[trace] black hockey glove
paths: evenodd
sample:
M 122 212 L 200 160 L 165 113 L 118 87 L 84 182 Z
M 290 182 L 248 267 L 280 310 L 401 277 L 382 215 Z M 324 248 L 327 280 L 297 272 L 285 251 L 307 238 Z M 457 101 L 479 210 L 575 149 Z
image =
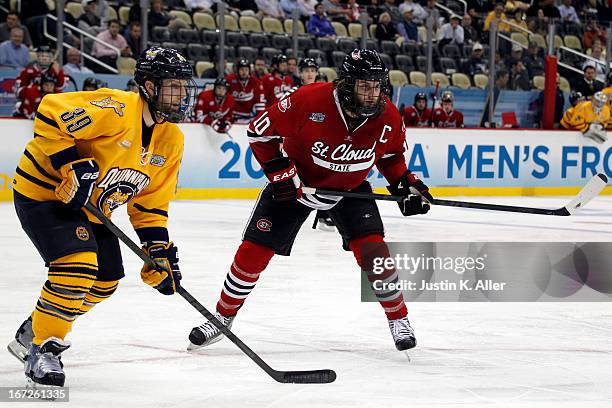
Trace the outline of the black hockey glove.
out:
M 398 181 L 387 187 L 388 191 L 393 195 L 404 196 L 403 200 L 398 202 L 398 204 L 403 215 L 406 216 L 421 214 L 425 214 L 430 210 L 430 205 L 423 200 L 419 195 L 414 194 L 410 191 L 410 187 L 414 188 L 428 201 L 433 201 L 433 198 L 429 192 L 428 188 L 417 176 L 407 170 L 400 178 Z
M 56 197 L 73 209 L 78 210 L 82 208 L 88 201 L 92 193 L 95 182 L 99 176 L 99 167 L 93 158 L 85 158 L 62 165 L 59 170 L 63 180 L 55 190 Z
M 289 201 L 301 198 L 302 194 L 302 185 L 297 173 L 297 170 L 292 160 L 287 157 L 280 157 L 266 162 L 264 166 L 264 171 L 272 186 L 273 190 L 273 199 L 279 201 Z
M 175 293 L 182 277 L 178 265 L 178 254 L 177 249 L 172 242 L 167 243 L 155 243 L 148 245 L 144 245 L 143 250 L 164 270 L 151 269 L 146 262 L 141 271 L 141 277 L 144 282 L 158 290 L 161 293 L 165 295 L 171 295 Z

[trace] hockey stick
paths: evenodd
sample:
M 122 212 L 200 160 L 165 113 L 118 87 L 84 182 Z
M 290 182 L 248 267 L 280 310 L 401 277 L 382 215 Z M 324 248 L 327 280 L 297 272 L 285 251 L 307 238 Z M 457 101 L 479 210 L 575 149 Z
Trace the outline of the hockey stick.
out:
M 574 214 L 600 193 L 606 187 L 608 179 L 604 174 L 597 174 L 592 178 L 568 204 L 557 209 L 545 209 L 537 208 L 470 202 L 435 199 L 429 204 L 444 206 L 479 209 L 509 212 L 559 216 L 569 216 Z M 400 201 L 405 197 L 382 194 L 368 193 L 360 193 L 340 191 L 334 191 L 303 187 L 302 190 L 304 194 L 316 194 L 352 198 L 391 201 Z
M 231 341 L 252 360 L 270 376 L 279 383 L 299 383 L 303 384 L 330 383 L 336 379 L 336 373 L 330 369 L 301 371 L 279 371 L 272 368 L 260 357 L 244 343 L 186 290 L 182 286 L 178 286 L 177 291 L 184 299 L 214 325 Z M 92 203 L 87 203 L 84 207 L 97 218 L 133 252 L 152 268 L 159 270 L 164 270 L 158 264 L 141 249 L 139 245 L 132 240 L 107 217 L 97 208 Z

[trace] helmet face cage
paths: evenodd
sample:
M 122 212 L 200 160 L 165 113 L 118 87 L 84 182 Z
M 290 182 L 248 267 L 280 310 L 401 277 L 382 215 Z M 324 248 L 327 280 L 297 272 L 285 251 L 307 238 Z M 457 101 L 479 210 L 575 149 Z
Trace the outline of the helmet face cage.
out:
M 592 102 L 593 110 L 598 114 L 599 114 L 607 102 L 607 96 L 602 92 L 598 92 L 593 95 Z
M 173 49 L 166 49 L 159 47 L 153 47 L 143 52 L 137 63 L 135 79 L 139 87 L 140 93 L 147 102 L 151 111 L 168 122 L 177 123 L 184 119 L 191 111 L 195 105 L 197 94 L 197 86 L 193 78 L 193 70 L 187 60 L 177 51 Z M 146 85 L 147 80 L 153 83 L 153 95 L 149 94 Z
M 351 112 L 360 117 L 370 118 L 378 116 L 384 109 L 386 103 L 386 99 L 390 93 L 390 86 L 387 67 L 376 52 L 371 50 L 356 50 L 346 57 L 341 67 L 340 74 L 336 83 L 336 87 L 340 104 L 345 111 Z M 371 102 L 374 95 L 379 90 L 379 94 L 375 102 Z

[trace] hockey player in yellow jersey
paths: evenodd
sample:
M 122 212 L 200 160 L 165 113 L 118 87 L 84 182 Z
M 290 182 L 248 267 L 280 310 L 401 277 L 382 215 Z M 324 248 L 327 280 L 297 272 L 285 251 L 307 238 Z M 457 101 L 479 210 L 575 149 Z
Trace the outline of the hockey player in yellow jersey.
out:
M 581 131 L 584 135 L 600 143 L 604 142 L 607 138 L 606 133 L 606 128 L 612 128 L 612 121 L 610 105 L 607 102 L 607 96 L 602 92 L 598 92 L 593 95 L 592 100 L 579 103 L 576 107 L 571 110 L 566 111 L 561 121 L 561 125 L 565 128 L 571 130 L 576 130 Z
M 183 135 L 175 123 L 183 119 L 193 107 L 196 92 L 191 65 L 177 50 L 154 47 L 144 51 L 137 62 L 135 78 L 140 92 L 136 93 L 102 88 L 92 92 L 79 92 L 48 95 L 41 101 L 34 123 L 34 134 L 19 162 L 13 182 L 15 208 L 22 226 L 40 253 L 48 269 L 48 276 L 31 316 L 22 324 L 9 348 L 10 352 L 25 362 L 25 373 L 31 383 L 62 387 L 66 381 L 59 355 L 70 346 L 65 338 L 76 318 L 113 294 L 124 274 L 118 239 L 93 216 L 82 207 L 89 201 L 108 216 L 121 205 L 126 204 L 130 220 L 147 254 L 167 266 L 167 271 L 150 270 L 145 264 L 141 272 L 142 280 L 166 295 L 173 294 L 181 278 L 178 263 L 177 249 L 169 238 L 167 223 L 169 201 L 174 197 L 183 149 Z

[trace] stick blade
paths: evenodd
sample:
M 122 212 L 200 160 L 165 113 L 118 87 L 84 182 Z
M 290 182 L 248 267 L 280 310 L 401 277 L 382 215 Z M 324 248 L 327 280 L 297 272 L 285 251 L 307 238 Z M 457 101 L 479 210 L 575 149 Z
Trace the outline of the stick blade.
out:
M 281 383 L 312 384 L 322 384 L 334 382 L 337 378 L 335 371 L 328 369 L 324 369 L 322 370 L 300 371 L 289 371 L 279 372 L 274 377 L 275 380 Z
M 573 215 L 599 194 L 600 194 L 607 185 L 608 179 L 606 175 L 600 173 L 594 176 L 572 200 L 564 207 L 559 211 L 565 210 L 563 215 Z M 566 210 L 568 214 L 564 214 Z

